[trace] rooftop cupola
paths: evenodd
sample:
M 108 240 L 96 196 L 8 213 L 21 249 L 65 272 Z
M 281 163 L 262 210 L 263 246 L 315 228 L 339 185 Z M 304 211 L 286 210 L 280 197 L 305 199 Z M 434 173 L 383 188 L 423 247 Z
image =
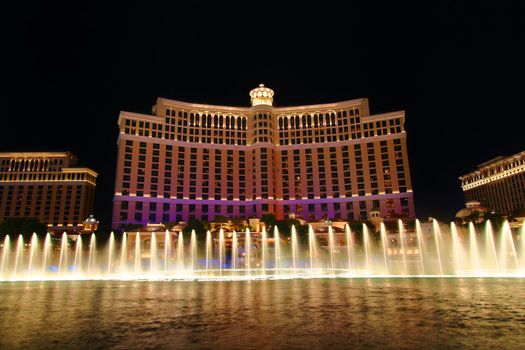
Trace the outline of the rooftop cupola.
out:
M 252 106 L 262 105 L 273 106 L 273 101 L 274 91 L 271 89 L 264 86 L 264 84 L 260 84 L 259 87 L 255 88 L 250 91 L 251 103 Z

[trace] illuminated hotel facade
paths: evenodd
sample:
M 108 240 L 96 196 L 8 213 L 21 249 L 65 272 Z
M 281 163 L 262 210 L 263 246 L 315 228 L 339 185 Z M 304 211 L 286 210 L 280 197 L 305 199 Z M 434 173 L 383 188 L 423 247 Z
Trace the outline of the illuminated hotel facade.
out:
M 0 153 L 0 222 L 7 218 L 26 217 L 35 217 L 48 226 L 48 231 L 56 233 L 67 232 L 81 232 L 83 221 L 93 212 L 94 196 L 96 184 L 97 173 L 89 168 L 76 168 L 77 159 L 75 155 L 69 152 L 11 152 L 7 153 Z
M 306 220 L 326 218 L 342 218 L 352 220 L 365 220 L 371 210 L 379 210 L 383 217 L 393 215 L 415 217 L 404 126 L 404 111 L 370 115 L 367 98 L 336 103 L 289 107 L 273 107 L 274 91 L 261 85 L 250 92 L 252 107 L 232 107 L 189 103 L 159 98 L 150 115 L 121 111 L 119 118 L 118 158 L 113 213 L 113 227 L 118 228 L 128 224 L 137 224 L 188 221 L 191 217 L 212 221 L 219 215 L 227 217 L 260 217 L 266 213 L 274 213 L 279 220 L 292 213 Z
M 488 161 L 478 166 L 478 169 L 460 177 L 461 186 L 467 201 L 476 201 L 480 202 L 482 206 L 499 213 L 510 215 L 515 211 L 525 207 L 525 151 L 524 151 L 509 157 L 498 157 Z

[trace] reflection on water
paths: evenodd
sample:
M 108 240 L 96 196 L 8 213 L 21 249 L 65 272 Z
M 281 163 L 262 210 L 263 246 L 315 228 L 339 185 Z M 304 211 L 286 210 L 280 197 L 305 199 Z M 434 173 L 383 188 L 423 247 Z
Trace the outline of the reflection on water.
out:
M 189 348 L 371 348 L 485 348 L 520 348 L 525 340 L 525 308 L 522 297 L 525 293 L 525 280 L 519 279 L 335 279 L 234 282 L 112 282 L 108 281 L 50 282 L 0 282 L 0 348 Z

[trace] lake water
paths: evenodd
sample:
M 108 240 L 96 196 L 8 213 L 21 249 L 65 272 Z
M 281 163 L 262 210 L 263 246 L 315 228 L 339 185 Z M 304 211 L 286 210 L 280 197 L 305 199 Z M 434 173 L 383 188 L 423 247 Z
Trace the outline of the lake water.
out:
M 47 348 L 51 349 L 108 348 L 128 349 L 132 348 L 201 349 L 282 349 L 361 348 L 372 349 L 453 348 L 468 349 L 493 348 L 516 349 L 525 347 L 525 279 L 429 278 L 379 279 L 324 279 L 224 282 L 150 282 L 140 281 L 4 282 L 0 283 L 0 348 Z

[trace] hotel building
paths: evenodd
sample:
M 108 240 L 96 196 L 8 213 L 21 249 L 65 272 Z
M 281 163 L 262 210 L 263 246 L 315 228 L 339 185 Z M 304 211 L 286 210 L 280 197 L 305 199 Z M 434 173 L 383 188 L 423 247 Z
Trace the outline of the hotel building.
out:
M 198 104 L 158 98 L 151 115 L 121 111 L 119 118 L 118 156 L 113 215 L 113 228 L 128 224 L 186 221 L 191 217 L 211 221 L 218 215 L 229 217 L 260 217 L 265 213 L 274 213 L 279 220 L 293 213 L 307 220 L 326 218 L 366 219 L 372 209 L 379 210 L 383 217 L 395 215 L 415 217 L 404 125 L 404 111 L 370 115 L 367 99 L 358 99 L 335 103 L 288 107 L 274 107 L 273 102 L 274 91 L 262 85 L 250 91 L 251 107 L 238 107 Z
M 75 168 L 77 160 L 76 156 L 69 152 L 13 152 L 11 153 L 0 153 L 0 222 L 6 218 L 21 217 L 35 217 L 47 225 L 50 232 L 81 232 L 83 221 L 92 213 L 94 201 L 97 173 L 89 168 Z
M 482 206 L 499 213 L 510 215 L 517 210 L 525 207 L 525 151 L 524 151 L 509 157 L 498 157 L 488 161 L 478 166 L 478 169 L 460 177 L 461 185 L 464 192 L 466 201 L 476 201 L 480 202 Z

